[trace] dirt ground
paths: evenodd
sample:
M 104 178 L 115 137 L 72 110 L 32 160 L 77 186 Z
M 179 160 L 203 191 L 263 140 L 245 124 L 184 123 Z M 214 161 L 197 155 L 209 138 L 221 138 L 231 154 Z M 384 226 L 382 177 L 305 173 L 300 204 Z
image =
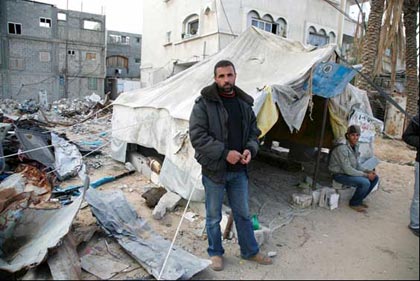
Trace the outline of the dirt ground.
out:
M 377 170 L 381 179 L 379 189 L 365 200 L 370 206 L 367 214 L 358 213 L 352 210 L 344 203 L 340 203 L 339 208 L 332 210 L 314 206 L 303 210 L 296 210 L 289 206 L 289 191 L 294 189 L 304 176 L 301 172 L 289 172 L 272 169 L 269 164 L 263 164 L 254 170 L 264 175 L 263 179 L 250 178 L 251 188 L 250 208 L 252 212 L 259 209 L 261 217 L 260 223 L 273 229 L 271 237 L 260 249 L 264 252 L 272 251 L 276 253 L 273 265 L 263 266 L 241 259 L 236 239 L 224 241 L 225 252 L 225 269 L 220 272 L 215 272 L 208 268 L 197 274 L 192 279 L 234 280 L 255 279 L 419 279 L 419 238 L 413 235 L 407 227 L 409 220 L 409 207 L 413 192 L 414 168 L 415 151 L 411 150 L 402 141 L 389 139 L 377 138 L 375 145 L 375 155 L 381 160 Z M 97 189 L 121 189 L 141 218 L 145 219 L 157 233 L 171 241 L 180 221 L 185 208 L 185 199 L 173 212 L 167 213 L 161 221 L 153 219 L 152 210 L 146 206 L 145 201 L 141 196 L 146 189 L 154 184 L 137 172 L 133 174 L 102 186 Z M 115 239 L 98 230 L 90 240 L 79 245 L 78 250 L 79 256 L 92 253 L 125 263 L 129 267 L 115 275 L 110 279 L 154 279 L 118 245 Z M 207 259 L 207 242 L 204 230 L 204 207 L 202 203 L 193 203 L 187 210 L 197 214 L 193 222 L 184 218 L 174 244 L 201 258 Z M 124 171 L 124 165 L 111 159 L 108 153 L 110 149 L 104 149 L 104 155 L 85 158 L 89 167 L 91 182 L 106 175 L 115 175 Z M 96 220 L 91 214 L 90 207 L 86 206 L 79 211 L 72 228 L 76 231 L 88 226 L 96 226 Z M 261 213 L 263 208 L 269 209 L 283 219 L 279 221 Z M 82 280 L 100 278 L 82 270 Z M 253 190 L 269 185 L 276 186 L 275 190 L 266 190 L 262 192 Z M 264 192 L 268 197 L 256 200 L 253 196 Z M 272 202 L 260 203 L 271 197 Z M 277 201 L 282 201 L 284 205 L 276 205 Z M 284 214 L 294 214 L 287 218 Z

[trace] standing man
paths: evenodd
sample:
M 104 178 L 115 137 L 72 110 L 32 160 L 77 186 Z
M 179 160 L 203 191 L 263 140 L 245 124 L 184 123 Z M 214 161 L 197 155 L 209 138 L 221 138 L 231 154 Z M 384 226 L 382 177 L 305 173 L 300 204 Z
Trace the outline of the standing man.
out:
M 345 135 L 346 143 L 339 145 L 332 150 L 328 167 L 334 180 L 342 184 L 356 187 L 356 190 L 349 203 L 350 207 L 356 211 L 359 212 L 365 213 L 368 206 L 362 201 L 367 197 L 378 182 L 379 178 L 374 171 L 367 171 L 362 168 L 359 162 L 359 145 L 358 143 L 361 131 L 358 125 L 349 126 Z
M 411 204 L 410 211 L 410 222 L 409 227 L 412 232 L 417 236 L 419 236 L 419 132 L 420 134 L 419 125 L 419 114 L 417 114 L 410 122 L 403 134 L 402 139 L 408 144 L 415 147 L 417 151 L 415 162 L 415 171 L 414 178 L 415 176 L 414 189 L 414 193 Z
M 222 236 L 220 226 L 222 215 L 222 206 L 225 189 L 227 193 L 229 203 L 232 210 L 237 231 L 240 250 L 242 258 L 262 264 L 272 264 L 272 259 L 260 253 L 254 234 L 252 222 L 249 214 L 248 201 L 248 179 L 247 166 L 256 154 L 259 146 L 258 137 L 260 132 L 256 124 L 256 118 L 252 109 L 253 98 L 235 86 L 236 74 L 235 68 L 231 61 L 223 60 L 217 63 L 214 68 L 214 83 L 202 89 L 201 96 L 197 98 L 190 117 L 189 130 L 190 139 L 195 151 L 195 158 L 202 167 L 202 180 L 205 190 L 206 222 L 206 228 L 209 246 L 207 250 L 212 262 L 211 268 L 216 271 L 223 270 L 223 258 L 224 250 L 222 244 Z

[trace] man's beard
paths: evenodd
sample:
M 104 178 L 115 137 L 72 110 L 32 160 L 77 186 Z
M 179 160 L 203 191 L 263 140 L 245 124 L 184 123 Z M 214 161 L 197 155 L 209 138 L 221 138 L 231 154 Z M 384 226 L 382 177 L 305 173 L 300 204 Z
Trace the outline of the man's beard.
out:
M 226 83 L 223 87 L 217 86 L 218 88 L 219 93 L 231 93 L 233 91 L 234 87 L 234 85 L 229 83 Z

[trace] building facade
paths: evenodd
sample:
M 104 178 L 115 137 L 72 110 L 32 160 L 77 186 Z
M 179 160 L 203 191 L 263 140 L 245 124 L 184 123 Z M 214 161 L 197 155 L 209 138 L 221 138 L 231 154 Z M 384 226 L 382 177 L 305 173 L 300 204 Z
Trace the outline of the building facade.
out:
M 143 0 L 143 41 L 141 75 L 142 87 L 153 85 L 216 53 L 228 44 L 251 25 L 290 39 L 296 40 L 305 44 L 322 45 L 329 43 L 336 43 L 341 47 L 353 38 L 357 23 L 346 18 L 339 10 L 349 11 L 350 5 L 354 4 L 354 1 L 338 0 L 236 0 Z
M 103 97 L 104 92 L 106 43 L 105 32 L 105 16 L 95 14 L 59 9 L 52 5 L 26 0 L 1 0 L 0 5 L 0 98 L 12 98 L 19 101 L 31 98 L 37 100 L 40 93 L 46 95 L 49 101 L 65 98 L 79 98 L 95 93 Z
M 117 87 L 114 90 L 118 92 L 113 94 L 113 96 L 125 90 L 140 87 L 140 73 L 142 37 L 138 34 L 116 31 L 107 30 L 107 41 L 106 64 L 106 81 L 105 92 L 112 92 L 113 88 L 113 83 L 117 83 Z

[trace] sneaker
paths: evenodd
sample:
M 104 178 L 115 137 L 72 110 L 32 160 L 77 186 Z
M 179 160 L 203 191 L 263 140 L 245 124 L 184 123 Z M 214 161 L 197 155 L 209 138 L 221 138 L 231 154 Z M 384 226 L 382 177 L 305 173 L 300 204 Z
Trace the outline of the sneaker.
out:
M 366 213 L 367 211 L 365 207 L 361 205 L 356 205 L 358 206 L 350 206 L 350 208 L 358 212 L 362 213 Z
M 412 233 L 418 237 L 419 237 L 419 228 L 413 228 L 410 226 L 408 226 L 409 228 L 412 232 Z
M 361 203 L 361 206 L 365 208 L 369 208 L 369 206 L 365 203 Z
M 257 253 L 256 255 L 249 258 L 246 258 L 246 260 L 253 261 L 257 262 L 258 264 L 265 265 L 269 265 L 273 263 L 272 259 L 269 257 L 260 253 Z
M 224 266 L 223 265 L 223 257 L 221 256 L 213 256 L 210 258 L 212 263 L 210 267 L 215 271 L 219 271 L 223 270 Z

